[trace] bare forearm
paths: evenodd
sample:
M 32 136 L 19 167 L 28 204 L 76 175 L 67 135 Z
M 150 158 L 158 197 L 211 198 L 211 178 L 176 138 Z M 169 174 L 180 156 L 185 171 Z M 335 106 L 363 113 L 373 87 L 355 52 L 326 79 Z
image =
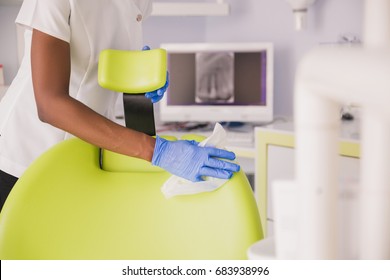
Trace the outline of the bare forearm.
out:
M 113 122 L 98 114 L 80 102 L 68 96 L 58 96 L 46 101 L 49 105 L 46 109 L 44 121 L 71 134 L 99 147 L 123 154 L 151 161 L 155 142 L 155 139 L 142 133 L 124 127 Z M 66 114 L 58 113 L 59 112 L 66 112 Z

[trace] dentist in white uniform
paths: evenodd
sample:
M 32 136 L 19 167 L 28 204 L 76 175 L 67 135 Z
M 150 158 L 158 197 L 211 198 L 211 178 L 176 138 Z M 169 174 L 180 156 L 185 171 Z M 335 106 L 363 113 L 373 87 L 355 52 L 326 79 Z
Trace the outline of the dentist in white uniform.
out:
M 0 104 L 0 209 L 17 180 L 34 160 L 53 145 L 71 136 L 75 136 L 102 148 L 126 155 L 143 159 L 172 173 L 192 181 L 201 181 L 203 176 L 210 176 L 220 178 L 230 178 L 234 172 L 239 170 L 239 166 L 223 159 L 235 159 L 233 152 L 212 148 L 202 148 L 192 141 L 167 141 L 158 137 L 154 138 L 142 133 L 121 126 L 110 120 L 118 94 L 102 88 L 98 85 L 97 78 L 98 59 L 100 51 L 107 49 L 138 50 L 142 49 L 142 22 L 151 14 L 152 2 L 147 0 L 25 0 L 15 22 L 28 28 L 25 34 L 25 53 L 20 69 Z M 160 100 L 167 87 L 161 89 L 147 94 L 152 103 Z

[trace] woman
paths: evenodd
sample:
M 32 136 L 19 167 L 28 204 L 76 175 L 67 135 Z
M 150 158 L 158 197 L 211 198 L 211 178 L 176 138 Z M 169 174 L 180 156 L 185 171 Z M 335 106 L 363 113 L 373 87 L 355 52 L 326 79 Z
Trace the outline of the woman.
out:
M 15 22 L 28 28 L 25 34 L 25 54 L 20 68 L 6 95 L 0 103 L 0 197 L 1 207 L 17 179 L 38 156 L 55 144 L 73 135 L 102 148 L 126 155 L 143 159 L 163 168 L 175 175 L 194 181 L 201 181 L 203 176 L 210 176 L 220 178 L 230 178 L 234 172 L 239 170 L 239 166 L 223 159 L 234 159 L 235 155 L 231 152 L 213 148 L 202 148 L 190 141 L 167 141 L 158 137 L 154 138 L 142 133 L 128 129 L 110 120 L 118 93 L 111 92 L 100 87 L 97 82 L 97 70 L 99 53 L 104 49 L 138 50 L 142 48 L 142 22 L 151 13 L 151 0 L 25 0 Z M 153 101 L 158 101 L 164 92 L 165 88 L 146 94 Z

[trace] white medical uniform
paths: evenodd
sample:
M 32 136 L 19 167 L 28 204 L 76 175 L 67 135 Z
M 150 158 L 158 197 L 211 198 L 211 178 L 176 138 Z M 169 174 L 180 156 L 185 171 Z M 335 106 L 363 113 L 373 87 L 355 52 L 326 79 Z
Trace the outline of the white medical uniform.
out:
M 98 84 L 97 77 L 98 56 L 101 50 L 108 49 L 138 50 L 142 49 L 142 21 L 151 13 L 151 1 L 147 0 L 24 0 L 16 22 L 29 28 L 25 34 L 25 54 L 19 71 L 0 104 L 0 169 L 18 178 L 36 158 L 50 147 L 68 137 L 65 132 L 40 121 L 38 117 L 33 91 L 31 75 L 30 53 L 32 29 L 36 29 L 69 43 L 71 50 L 71 73 L 69 89 L 69 94 L 102 115 L 109 117 L 113 110 L 118 94 L 101 88 Z M 66 116 L 67 112 L 57 112 Z M 52 79 L 49 75 L 46 79 Z

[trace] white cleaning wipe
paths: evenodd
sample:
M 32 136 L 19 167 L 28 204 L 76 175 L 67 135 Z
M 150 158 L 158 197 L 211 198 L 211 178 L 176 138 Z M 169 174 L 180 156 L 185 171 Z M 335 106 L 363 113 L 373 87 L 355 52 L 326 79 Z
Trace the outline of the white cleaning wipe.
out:
M 162 192 L 166 198 L 170 198 L 179 195 L 187 195 L 199 193 L 204 192 L 209 192 L 214 190 L 222 186 L 228 179 L 222 179 L 210 177 L 205 177 L 205 180 L 200 182 L 193 182 L 174 175 L 172 175 L 164 184 L 161 189 Z M 223 149 L 225 146 L 226 138 L 227 134 L 223 127 L 218 123 L 216 123 L 212 135 L 207 138 L 198 144 L 201 146 L 210 146 L 219 148 Z

